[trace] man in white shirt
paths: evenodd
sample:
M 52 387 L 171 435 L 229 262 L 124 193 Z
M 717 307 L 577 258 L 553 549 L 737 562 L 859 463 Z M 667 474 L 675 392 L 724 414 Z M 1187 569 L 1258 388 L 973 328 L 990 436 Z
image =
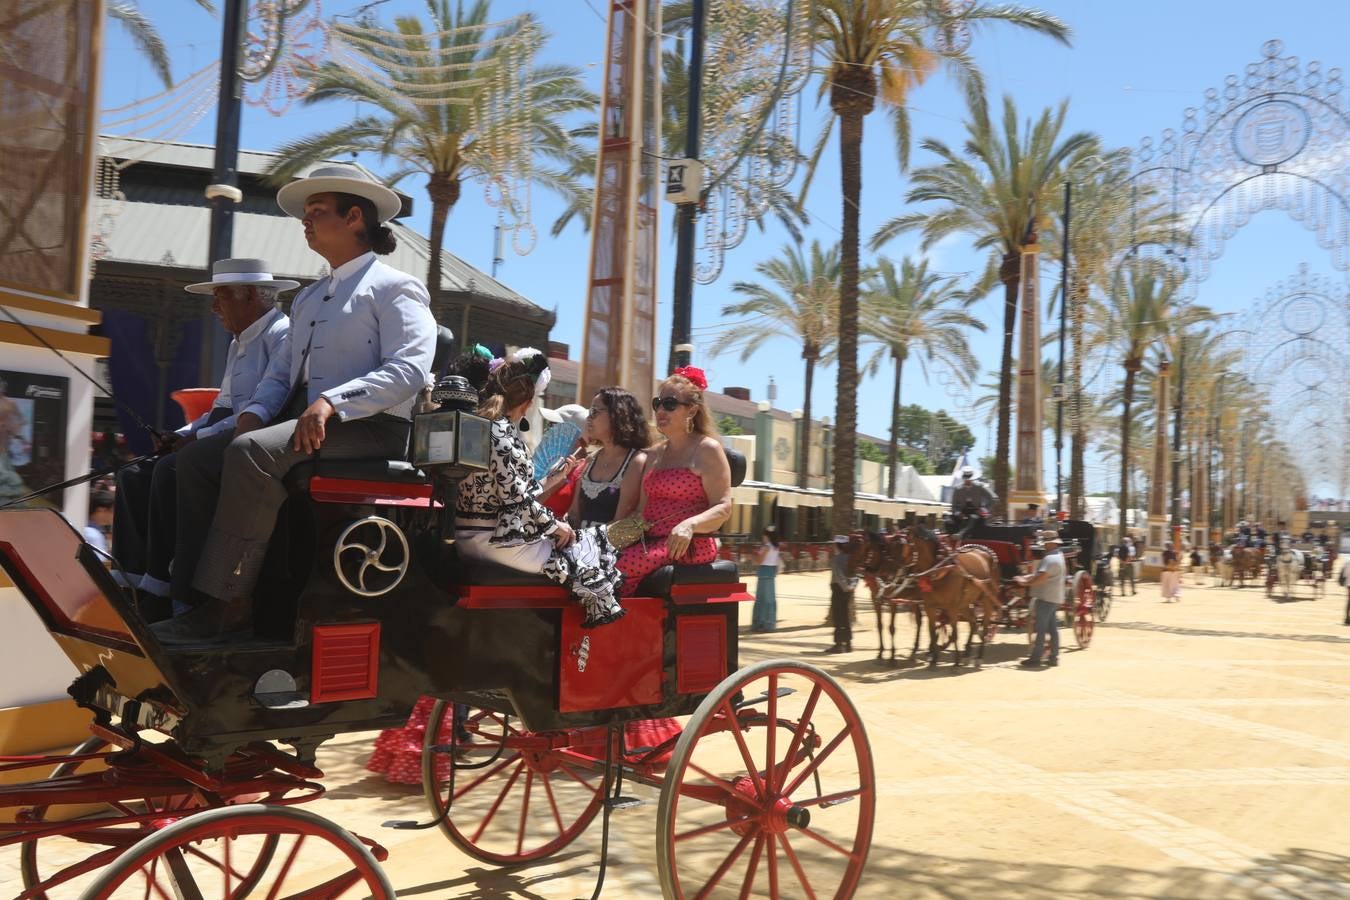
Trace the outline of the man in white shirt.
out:
M 187 293 L 212 296 L 211 309 L 232 337 L 221 387 L 211 409 L 161 441 L 158 458 L 121 469 L 117 476 L 117 510 L 112 553 L 118 564 L 113 575 L 122 584 L 138 587 L 143 593 L 142 613 L 153 621 L 169 616 L 170 563 L 181 551 L 193 556 L 193 547 L 183 544 L 179 523 L 188 521 L 187 536 L 191 537 L 190 519 L 215 499 L 189 496 L 180 517 L 177 472 L 178 452 L 201 440 L 203 450 L 215 447 L 218 456 L 232 437 L 263 426 L 279 413 L 287 393 L 275 383 L 289 368 L 289 319 L 275 307 L 278 293 L 299 287 L 298 281 L 273 278 L 264 260 L 243 258 L 218 261 L 213 267 L 212 280 L 186 286 Z
M 190 447 L 179 461 L 180 484 L 190 480 L 198 494 L 216 492 L 219 498 L 199 557 L 189 569 L 192 590 L 183 594 L 200 602 L 191 613 L 154 628 L 165 644 L 196 644 L 252 629 L 253 593 L 279 511 L 288 493 L 282 481 L 290 468 L 322 451 L 324 459 L 402 459 L 406 456 L 413 400 L 430 381 L 437 334 L 427 291 L 420 280 L 382 263 L 375 255 L 392 253 L 396 240 L 386 224 L 402 207 L 397 194 L 352 165 L 323 166 L 278 191 L 278 206 L 302 223 L 308 245 L 328 262 L 332 274 L 300 291 L 293 304 L 289 375 L 282 381 L 289 394 L 276 423 L 236 438 L 225 451 L 223 467 L 201 465 Z M 175 576 L 175 601 L 181 596 Z
M 1027 587 L 1032 607 L 1031 612 L 1034 618 L 1035 636 L 1030 656 L 1019 664 L 1024 668 L 1039 668 L 1047 636 L 1050 644 L 1046 666 L 1058 666 L 1059 641 L 1057 616 L 1064 599 L 1066 564 L 1061 550 L 1062 542 L 1057 532 L 1041 531 L 1040 540 L 1044 553 L 1034 573 L 1016 577 L 1015 582 Z

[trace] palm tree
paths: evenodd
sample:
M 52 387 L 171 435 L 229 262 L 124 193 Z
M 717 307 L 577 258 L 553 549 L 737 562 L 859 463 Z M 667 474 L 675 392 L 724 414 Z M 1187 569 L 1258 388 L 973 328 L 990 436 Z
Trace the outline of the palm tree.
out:
M 831 353 L 835 338 L 833 325 L 837 315 L 840 262 L 838 246 L 822 247 L 818 241 L 813 241 L 807 254 L 800 245 L 786 244 L 778 256 L 758 263 L 755 269 L 765 282 L 735 282 L 732 290 L 748 299 L 722 307 L 722 317 L 752 317 L 748 322 L 738 323 L 715 342 L 712 352 L 716 355 L 739 346 L 741 361 L 747 360 L 770 339 L 783 336 L 801 344 L 804 369 L 804 391 L 802 427 L 798 450 L 798 485 L 805 488 L 808 483 L 810 434 L 812 421 L 811 403 L 815 365 Z
M 314 90 L 302 100 L 308 104 L 333 99 L 369 103 L 376 111 L 328 131 L 306 136 L 278 149 L 280 160 L 271 171 L 274 181 L 283 182 L 323 160 L 342 153 L 369 152 L 397 160 L 399 167 L 389 179 L 391 185 L 414 173 L 426 174 L 431 202 L 430 253 L 426 283 L 435 309 L 440 305 L 441 255 L 446 222 L 467 180 L 494 176 L 486 149 L 498 142 L 516 139 L 515 124 L 484 111 L 489 90 L 515 53 L 503 50 L 503 42 L 514 38 L 538 50 L 548 39 L 532 15 L 519 16 L 493 31 L 489 25 L 490 0 L 476 0 L 468 9 L 445 0 L 425 0 L 432 21 L 427 29 L 416 16 L 396 17 L 394 33 L 361 29 L 360 45 L 372 68 L 327 61 L 307 73 Z M 562 121 L 576 111 L 595 111 L 599 98 L 583 86 L 581 69 L 572 66 L 540 65 L 529 71 L 531 98 L 522 138 L 544 164 L 532 167 L 533 181 L 568 198 L 577 189 L 571 171 L 585 154 L 575 139 L 585 129 L 568 129 Z M 333 26 L 340 35 L 345 25 Z
M 946 364 L 964 385 L 968 385 L 977 365 L 966 338 L 966 329 L 985 330 L 985 325 L 966 311 L 974 297 L 959 288 L 956 277 L 930 272 L 927 258 L 917 262 L 905 257 L 898 272 L 892 259 L 883 259 L 865 283 L 861 303 L 860 326 L 863 341 L 877 345 L 865 368 L 874 374 L 887 354 L 894 362 L 891 426 L 888 450 L 888 496 L 894 497 L 898 465 L 902 375 L 905 363 L 912 356 L 918 361 L 926 378 L 929 365 L 935 362 Z
M 1120 450 L 1122 458 L 1121 485 L 1121 509 L 1127 508 L 1129 482 L 1131 421 L 1136 379 L 1142 368 L 1147 350 L 1159 342 L 1165 347 L 1188 325 L 1213 318 L 1209 308 L 1197 306 L 1180 307 L 1177 289 L 1179 280 L 1176 273 L 1148 260 L 1136 259 L 1117 273 L 1112 293 L 1109 326 L 1123 354 L 1122 363 L 1125 375 L 1121 398 L 1122 408 Z M 1165 428 L 1167 423 L 1155 423 L 1155 427 Z
M 841 270 L 836 408 L 837 426 L 833 478 L 834 527 L 840 532 L 853 528 L 858 379 L 860 214 L 862 198 L 862 143 L 864 118 L 874 110 L 878 97 L 888 104 L 894 124 L 900 168 L 907 168 L 910 126 L 904 102 L 937 66 L 939 57 L 925 46 L 926 34 L 949 7 L 938 0 L 814 0 L 813 13 L 816 45 L 823 58 L 822 96 L 828 96 L 832 116 L 838 118 L 842 205 Z M 977 3 L 959 16 L 965 24 L 999 21 L 1040 32 L 1067 43 L 1069 29 L 1059 18 L 1028 8 Z M 961 50 L 946 56 L 974 95 L 983 92 L 972 58 Z M 833 123 L 832 117 L 822 132 L 811 158 L 818 159 L 826 143 Z
M 1039 225 L 1060 203 L 1059 190 L 1066 172 L 1097 152 L 1100 143 L 1094 135 L 1079 131 L 1061 139 L 1068 101 L 1064 101 L 1054 110 L 1044 109 L 1034 123 L 1021 124 L 1013 99 L 1005 95 L 1001 130 L 994 128 L 983 96 L 969 97 L 966 141 L 959 151 L 936 139 L 927 139 L 920 145 L 940 159 L 938 163 L 915 171 L 906 201 L 943 203 L 939 209 L 904 214 L 885 223 L 870 243 L 875 249 L 900 233 L 919 230 L 926 248 L 949 235 L 965 233 L 973 239 L 975 248 L 991 252 L 990 269 L 996 267 L 1004 289 L 1004 323 L 999 384 L 999 403 L 995 461 L 995 490 L 1001 510 L 1006 512 L 1008 486 L 1014 327 L 1017 319 L 1021 251 L 1028 238 L 1034 239 Z
M 136 0 L 112 0 L 107 5 L 107 15 L 124 26 L 133 43 L 150 64 L 166 88 L 171 88 L 173 84 L 169 55 L 161 35 L 153 23 L 142 13 Z M 211 0 L 195 0 L 197 5 L 209 12 L 214 13 L 214 6 Z

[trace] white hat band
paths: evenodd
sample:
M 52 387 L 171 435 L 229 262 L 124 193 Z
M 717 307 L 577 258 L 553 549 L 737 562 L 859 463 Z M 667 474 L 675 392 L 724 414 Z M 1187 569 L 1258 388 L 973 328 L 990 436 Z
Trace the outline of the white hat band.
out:
M 270 273 L 248 272 L 241 272 L 239 273 L 215 273 L 212 277 L 212 283 L 226 283 L 237 282 L 242 283 L 271 281 L 275 280 Z

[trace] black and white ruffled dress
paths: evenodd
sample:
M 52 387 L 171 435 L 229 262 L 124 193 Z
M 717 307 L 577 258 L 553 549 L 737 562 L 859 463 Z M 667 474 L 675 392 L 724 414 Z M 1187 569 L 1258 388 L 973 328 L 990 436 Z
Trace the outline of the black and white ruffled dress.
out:
M 617 568 L 617 553 L 609 541 L 605 525 L 575 529 L 576 539 L 564 549 L 557 549 L 549 536 L 559 527 L 554 514 L 538 501 L 539 485 L 534 479 L 532 459 L 515 426 L 504 417 L 492 422 L 491 449 L 488 469 L 461 481 L 456 504 L 456 544 L 462 559 L 487 561 L 528 573 L 538 573 L 567 588 L 584 607 L 587 625 L 603 624 L 624 614 L 617 599 L 622 577 Z

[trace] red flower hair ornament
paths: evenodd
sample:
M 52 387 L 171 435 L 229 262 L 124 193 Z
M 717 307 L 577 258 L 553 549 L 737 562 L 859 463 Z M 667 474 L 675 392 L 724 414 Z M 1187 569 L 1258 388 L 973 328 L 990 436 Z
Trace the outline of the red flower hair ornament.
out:
M 701 391 L 707 390 L 708 382 L 706 375 L 702 369 L 692 366 L 683 366 L 675 369 L 672 373 L 672 375 L 683 377 L 690 382 Z

